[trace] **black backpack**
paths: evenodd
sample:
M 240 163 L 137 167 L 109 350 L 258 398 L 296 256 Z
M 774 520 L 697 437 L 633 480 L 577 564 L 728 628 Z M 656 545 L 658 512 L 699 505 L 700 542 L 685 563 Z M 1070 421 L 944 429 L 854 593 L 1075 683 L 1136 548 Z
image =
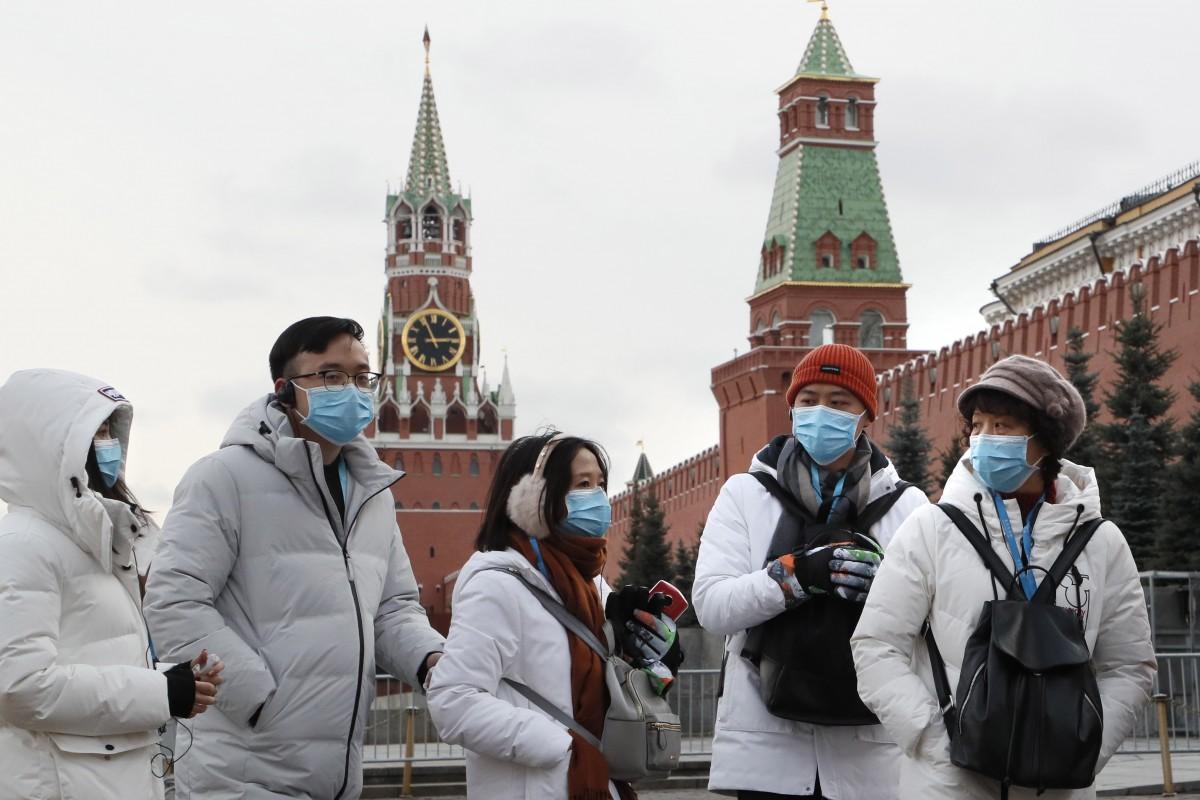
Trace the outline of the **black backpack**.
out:
M 759 669 L 761 699 L 771 714 L 788 719 L 829 726 L 878 724 L 878 718 L 861 702 L 849 641 L 862 613 L 863 605 L 828 596 L 816 596 L 749 630 L 742 654 Z M 802 547 L 810 547 L 847 538 L 848 525 L 821 525 L 766 472 L 750 473 L 782 504 L 784 511 L 796 524 L 778 524 L 767 554 L 766 563 Z M 884 516 L 911 485 L 901 481 L 893 491 L 868 504 L 852 523 L 855 530 L 864 534 Z
M 1103 734 L 1103 715 L 1099 690 L 1080 618 L 1075 611 L 1055 605 L 1054 598 L 1060 584 L 1104 519 L 1095 519 L 1075 529 L 1031 598 L 1027 599 L 1016 576 L 1009 570 L 980 531 L 956 507 L 944 503 L 938 506 L 954 523 L 992 572 L 994 600 L 985 602 L 977 624 L 965 647 L 957 693 L 953 699 L 943 660 L 927 624 L 924 629 L 938 698 L 951 743 L 951 763 L 1000 781 L 1002 798 L 1007 798 L 1010 785 L 1038 789 L 1078 789 L 1092 786 Z M 1007 599 L 998 599 L 996 581 L 1007 589 Z

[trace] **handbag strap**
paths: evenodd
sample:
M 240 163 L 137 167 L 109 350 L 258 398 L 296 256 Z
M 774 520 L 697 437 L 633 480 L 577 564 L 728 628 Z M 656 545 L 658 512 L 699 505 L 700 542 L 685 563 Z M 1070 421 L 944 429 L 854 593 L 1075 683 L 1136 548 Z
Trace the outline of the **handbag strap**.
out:
M 609 658 L 611 654 L 609 650 L 584 623 L 574 615 L 559 601 L 527 581 L 517 569 L 508 567 L 485 567 L 479 571 L 501 571 L 514 576 L 560 624 L 605 660 Z
M 580 639 L 603 659 L 607 660 L 609 656 L 608 649 L 602 646 L 596 636 L 561 603 L 542 590 L 534 586 L 525 579 L 517 569 L 506 567 L 485 567 L 479 571 L 498 571 L 508 573 L 517 579 L 561 625 Z M 501 679 L 530 702 L 575 733 L 598 750 L 603 750 L 601 741 L 572 717 L 535 690 L 523 683 L 509 678 Z
M 945 513 L 976 551 L 984 563 L 1005 588 L 1010 596 L 1015 592 L 1024 600 L 1024 592 L 1012 573 L 992 548 L 987 539 L 956 506 L 946 503 L 939 503 L 937 507 Z
M 783 488 L 775 478 L 763 471 L 756 471 L 750 473 L 763 487 L 771 495 L 780 502 L 784 509 L 803 524 L 810 524 L 815 521 L 814 517 L 789 493 Z
M 862 527 L 862 534 L 868 534 L 868 529 L 876 524 L 886 515 L 905 492 L 914 485 L 904 481 L 898 481 L 892 491 L 870 502 L 854 522 L 855 528 Z
M 586 741 L 598 750 L 602 750 L 602 744 L 600 740 L 571 716 L 552 703 L 539 693 L 525 684 L 508 678 L 501 679 L 530 702 Z

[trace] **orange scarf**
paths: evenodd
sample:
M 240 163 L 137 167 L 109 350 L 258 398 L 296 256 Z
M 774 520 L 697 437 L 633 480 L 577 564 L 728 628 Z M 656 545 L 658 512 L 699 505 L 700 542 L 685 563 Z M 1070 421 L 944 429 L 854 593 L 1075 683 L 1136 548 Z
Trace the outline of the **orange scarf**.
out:
M 580 536 L 564 536 L 556 533 L 539 542 L 541 553 L 552 583 L 567 610 L 586 625 L 600 640 L 604 640 L 604 611 L 593 580 L 602 570 L 606 560 L 606 539 Z M 593 650 L 575 636 L 568 634 L 568 641 L 571 666 L 571 687 L 574 719 L 595 736 L 601 739 L 609 701 L 605 677 L 605 663 Z M 568 800 L 609 800 L 609 769 L 604 754 L 572 732 L 573 741 L 568 772 Z M 528 537 L 518 530 L 510 536 L 510 544 L 536 567 L 537 559 Z M 637 796 L 627 782 L 616 783 L 622 800 L 634 800 Z

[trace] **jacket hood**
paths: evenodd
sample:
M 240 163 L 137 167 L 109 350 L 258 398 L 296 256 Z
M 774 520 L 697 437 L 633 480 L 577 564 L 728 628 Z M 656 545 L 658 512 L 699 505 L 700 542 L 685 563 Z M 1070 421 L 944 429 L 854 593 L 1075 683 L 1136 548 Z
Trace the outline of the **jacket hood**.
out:
M 1077 519 L 1084 521 L 1102 516 L 1100 493 L 1094 469 L 1062 460 L 1062 468 L 1055 483 L 1056 503 L 1045 503 L 1038 515 L 1037 526 L 1039 530 L 1048 525 L 1072 526 Z M 987 521 L 994 535 L 999 535 L 994 523 L 998 523 L 998 517 L 986 487 L 974 473 L 968 452 L 961 459 L 946 484 L 941 502 L 949 502 L 963 510 L 973 522 L 978 514 L 976 496 L 980 496 Z
M 320 451 L 318 447 L 295 434 L 288 416 L 273 394 L 268 394 L 250 404 L 238 414 L 221 443 L 220 447 L 248 446 L 263 460 L 273 464 L 290 477 L 299 480 L 308 477 L 314 459 L 320 464 Z M 382 463 L 377 454 L 363 434 L 341 448 L 347 469 L 355 481 L 370 491 L 396 482 L 405 474 Z
M 100 496 L 87 488 L 86 460 L 99 425 L 110 419 L 113 433 L 127 455 L 133 411 L 131 405 L 115 388 L 98 379 L 62 370 L 36 369 L 15 372 L 0 389 L 0 497 L 11 506 L 28 508 L 70 536 L 85 551 L 93 555 L 106 571 L 111 569 L 113 524 Z

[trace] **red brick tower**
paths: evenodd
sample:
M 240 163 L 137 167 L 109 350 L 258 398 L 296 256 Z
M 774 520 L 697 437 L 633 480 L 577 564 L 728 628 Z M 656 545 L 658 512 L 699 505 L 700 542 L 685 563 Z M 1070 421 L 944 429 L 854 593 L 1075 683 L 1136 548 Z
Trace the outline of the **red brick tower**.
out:
M 712 369 L 712 386 L 721 410 L 721 474 L 728 475 L 746 470 L 754 452 L 770 437 L 789 429 L 785 393 L 793 367 L 811 347 L 830 341 L 861 347 L 880 371 L 916 355 L 908 350 L 906 297 L 875 154 L 875 86 L 878 80 L 855 73 L 828 15 L 824 10 L 795 74 L 778 90 L 780 137 L 778 170 L 758 267 L 754 293 L 749 299 L 750 351 Z
M 408 473 L 393 489 L 399 523 L 421 590 L 422 601 L 437 624 L 444 629 L 450 604 L 449 594 L 456 572 L 470 555 L 481 519 L 488 486 L 501 452 L 513 439 L 515 401 L 506 361 L 500 386 L 491 392 L 479 364 L 480 330 L 470 281 L 474 266 L 471 249 L 472 200 L 452 190 L 429 67 L 429 31 L 425 31 L 426 70 L 408 172 L 403 190 L 387 197 L 385 219 L 387 227 L 386 290 L 379 330 L 379 352 L 385 377 L 379 392 L 377 422 L 370 434 L 382 460 Z

